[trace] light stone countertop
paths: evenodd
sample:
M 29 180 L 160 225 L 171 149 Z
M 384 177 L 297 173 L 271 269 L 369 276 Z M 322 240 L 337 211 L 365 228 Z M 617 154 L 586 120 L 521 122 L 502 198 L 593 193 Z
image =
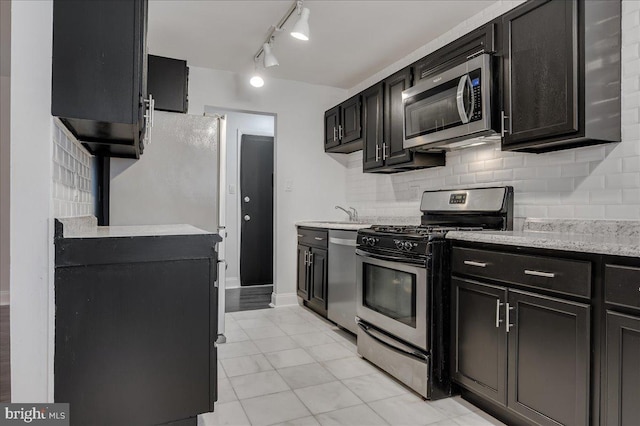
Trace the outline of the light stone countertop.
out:
M 300 221 L 295 223 L 296 226 L 325 229 L 348 230 L 357 230 L 370 227 L 372 225 L 371 223 L 349 222 L 335 222 L 329 221 L 325 222 L 321 221 Z
M 64 238 L 109 238 L 132 237 L 157 236 L 180 235 L 210 235 L 215 233 L 200 229 L 191 225 L 182 224 L 160 225 L 120 226 L 97 226 L 97 221 L 95 217 L 91 216 L 82 216 L 84 217 L 64 218 L 57 218 L 63 225 Z
M 640 226 L 640 222 L 632 221 L 582 221 L 527 219 L 523 231 L 480 231 L 476 232 L 454 231 L 447 233 L 446 239 L 463 241 L 500 244 L 504 245 L 537 248 L 627 257 L 640 257 L 640 235 L 637 231 Z M 584 232 L 574 232 L 579 230 Z M 586 233 L 587 229 L 591 233 Z

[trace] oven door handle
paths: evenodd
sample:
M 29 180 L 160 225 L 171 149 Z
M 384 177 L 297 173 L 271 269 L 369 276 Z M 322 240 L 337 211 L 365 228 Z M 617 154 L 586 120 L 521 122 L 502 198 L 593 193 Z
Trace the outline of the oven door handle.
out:
M 424 354 L 419 351 L 413 349 L 399 342 L 393 344 L 387 340 L 391 338 L 383 338 L 384 335 L 378 332 L 356 318 L 356 322 L 360 329 L 370 337 L 395 352 L 418 359 L 422 362 L 428 362 L 428 355 Z
M 356 249 L 355 251 L 357 255 L 364 257 L 394 262 L 414 264 L 417 265 L 424 265 L 424 261 L 413 261 L 403 257 L 386 255 L 378 254 L 374 254 L 364 251 L 360 249 Z

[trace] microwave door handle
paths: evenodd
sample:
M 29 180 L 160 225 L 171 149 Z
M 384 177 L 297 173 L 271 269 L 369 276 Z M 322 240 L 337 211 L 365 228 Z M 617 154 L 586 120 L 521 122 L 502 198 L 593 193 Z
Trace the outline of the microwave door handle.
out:
M 471 88 L 471 82 L 468 74 L 466 74 L 460 78 L 457 88 L 456 100 L 457 102 L 457 107 L 462 123 L 466 124 L 470 121 L 466 111 L 466 107 L 464 104 L 464 90 L 467 85 Z

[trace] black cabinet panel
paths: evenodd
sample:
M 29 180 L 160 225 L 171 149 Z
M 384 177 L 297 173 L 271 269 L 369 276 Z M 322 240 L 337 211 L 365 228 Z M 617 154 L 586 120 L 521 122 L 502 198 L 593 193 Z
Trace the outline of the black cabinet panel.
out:
M 325 112 L 325 151 L 339 153 L 351 153 L 362 149 L 362 123 L 361 100 L 360 95 L 356 95 L 339 105 Z
M 383 154 L 384 160 L 387 165 L 391 165 L 403 163 L 410 161 L 412 157 L 412 151 L 403 149 L 404 131 L 404 115 L 402 101 L 402 92 L 410 87 L 412 77 L 411 68 L 406 68 L 386 79 L 384 89 L 385 96 L 384 109 L 384 131 Z
M 326 316 L 327 305 L 328 261 L 327 250 L 313 248 L 311 251 L 311 266 L 310 270 L 311 282 L 309 304 L 319 313 Z
M 340 108 L 341 107 L 337 106 L 325 112 L 324 122 L 325 121 L 324 127 L 325 129 L 325 140 L 324 144 L 325 148 L 325 151 L 329 151 L 332 148 L 336 147 L 340 144 L 338 130 L 340 115 Z
M 544 136 L 551 136 L 578 131 L 577 84 L 578 51 L 577 46 L 577 1 L 547 1 L 545 2 L 532 2 L 526 6 L 504 15 L 505 77 L 505 105 L 509 119 L 509 131 L 502 142 L 506 145 Z
M 604 399 L 604 418 L 602 424 L 609 426 L 636 426 L 640 418 L 640 317 L 629 316 L 608 311 L 606 315 L 607 330 L 606 347 L 606 389 L 603 395 Z
M 384 83 L 380 83 L 366 90 L 362 93 L 363 113 L 363 170 L 367 171 L 384 165 L 384 161 L 382 155 L 383 131 L 384 99 Z
M 152 55 L 148 55 L 148 93 L 152 95 L 155 101 L 155 109 L 172 112 L 187 113 L 188 107 L 188 69 L 186 61 Z
M 605 267 L 605 302 L 625 308 L 630 308 L 640 310 L 640 268 L 618 265 L 613 265 L 607 264 Z
M 308 259 L 310 248 L 306 246 L 298 244 L 297 249 L 297 294 L 305 300 L 309 298 L 309 282 L 307 278 L 308 272 Z
M 53 116 L 58 116 L 74 135 L 93 153 L 107 156 L 138 157 L 143 149 L 141 141 L 144 131 L 144 98 L 147 92 L 146 46 L 147 0 L 121 1 L 109 1 L 55 0 L 53 12 L 53 42 L 51 111 Z
M 508 407 L 540 424 L 586 425 L 589 418 L 590 326 L 590 306 L 514 290 L 509 290 L 509 304 L 514 310 L 508 313 L 511 326 L 509 332 Z
M 452 339 L 452 355 L 453 377 L 454 381 L 467 388 L 502 405 L 506 405 L 506 376 L 507 362 L 506 347 L 507 337 L 502 319 L 500 306 L 506 302 L 506 288 L 453 278 L 452 283 L 453 298 Z
M 347 144 L 360 139 L 362 134 L 361 121 L 361 105 L 360 96 L 356 96 L 341 104 L 341 121 L 339 129 L 341 144 Z

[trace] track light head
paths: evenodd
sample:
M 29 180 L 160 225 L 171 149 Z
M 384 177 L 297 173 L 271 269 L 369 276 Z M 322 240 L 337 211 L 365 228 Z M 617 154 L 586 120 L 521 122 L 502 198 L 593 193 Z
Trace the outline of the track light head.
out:
M 263 63 L 265 68 L 268 68 L 274 66 L 278 66 L 279 64 L 278 60 L 272 52 L 270 43 L 264 43 L 263 46 Z
M 307 8 L 302 8 L 299 13 L 300 17 L 294 26 L 290 34 L 295 38 L 305 41 L 309 40 L 309 21 L 310 10 Z

